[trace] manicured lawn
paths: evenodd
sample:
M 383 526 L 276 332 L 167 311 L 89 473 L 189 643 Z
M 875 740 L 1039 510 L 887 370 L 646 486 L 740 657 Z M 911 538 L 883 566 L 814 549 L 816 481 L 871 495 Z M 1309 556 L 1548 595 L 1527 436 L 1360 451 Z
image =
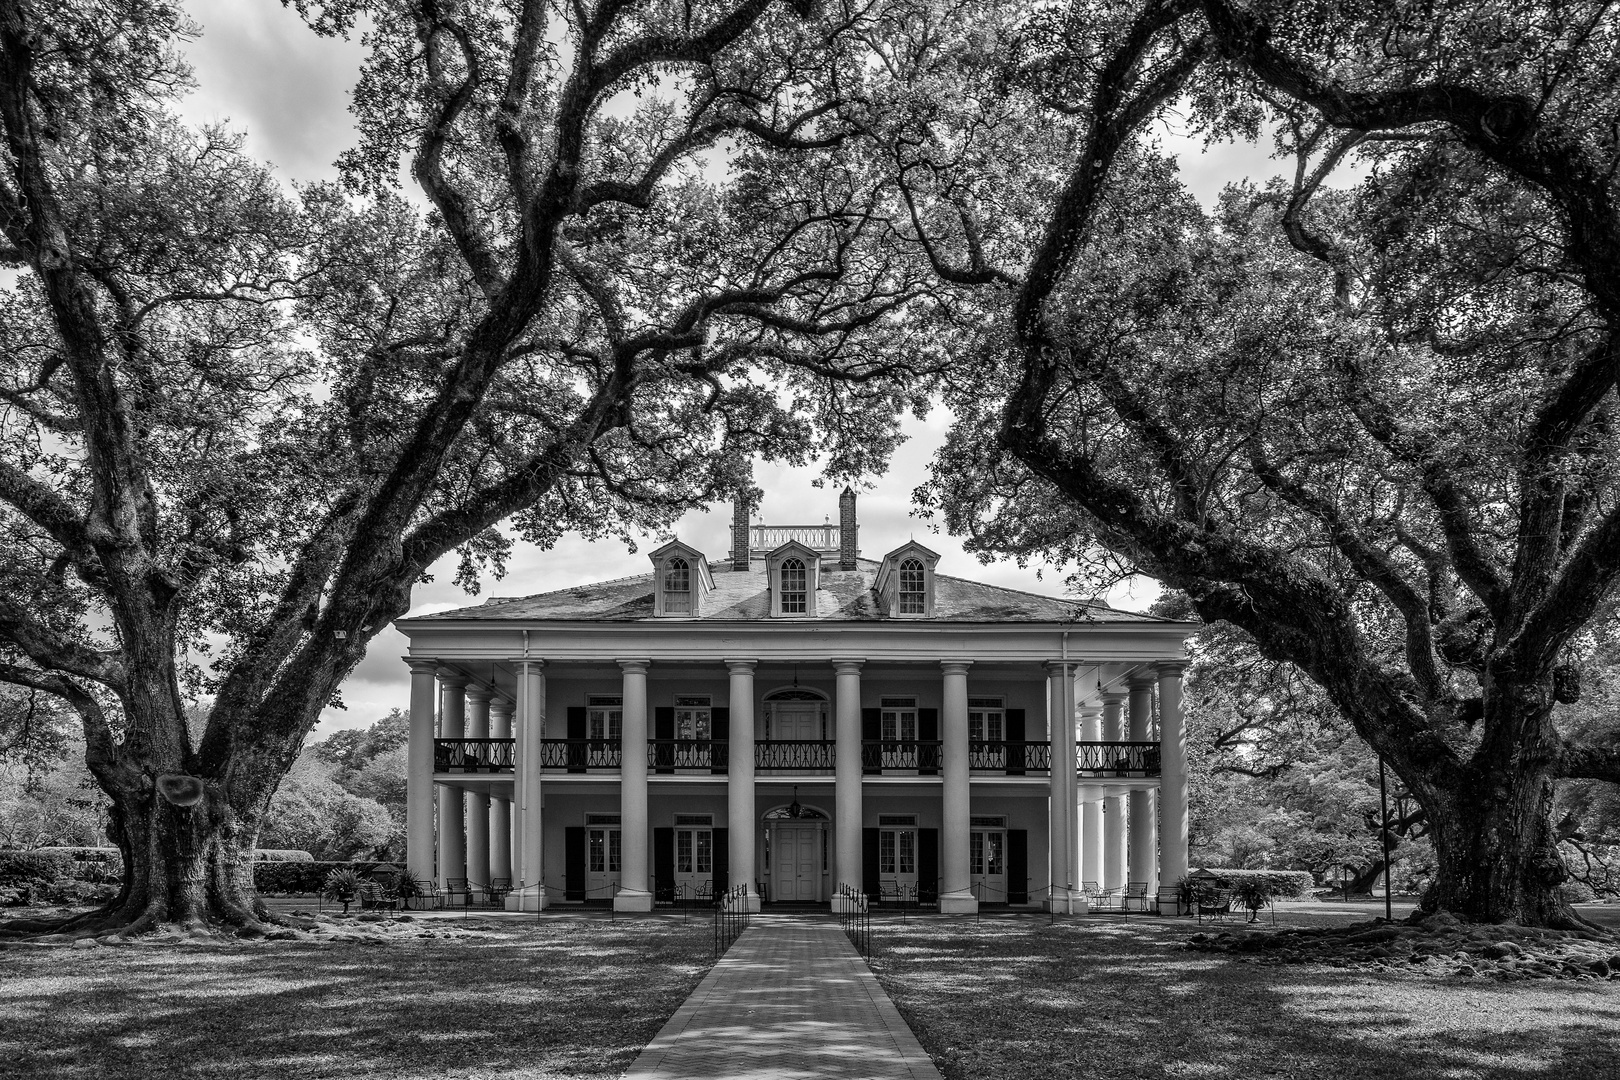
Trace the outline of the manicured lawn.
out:
M 395 924 L 387 935 L 348 941 L 281 941 L 235 944 L 146 944 L 78 950 L 63 947 L 13 946 L 0 950 L 0 1077 L 105 1080 L 312 1078 L 494 1078 L 533 1080 L 620 1075 L 711 966 L 711 932 L 707 922 L 572 920 L 483 924 L 476 918 Z
M 1140 1080 L 1152 1077 L 1289 1078 L 1353 1077 L 1360 1080 L 1557 1078 L 1561 1080 L 1616 1080 L 1620 1075 L 1620 982 L 1518 982 L 1340 969 L 1328 966 L 1259 964 L 1236 956 L 1186 951 L 1180 943 L 1198 928 L 1191 920 L 1079 920 L 1050 926 L 1043 920 L 922 920 L 875 923 L 873 969 L 948 1080 Z

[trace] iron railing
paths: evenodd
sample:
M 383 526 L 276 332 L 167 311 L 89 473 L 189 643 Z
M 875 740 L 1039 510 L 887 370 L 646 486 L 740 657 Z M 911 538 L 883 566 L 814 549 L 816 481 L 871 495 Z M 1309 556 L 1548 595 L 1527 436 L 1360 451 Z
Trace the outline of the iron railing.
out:
M 757 770 L 818 772 L 833 772 L 835 765 L 835 742 L 828 740 L 769 740 L 755 742 L 755 765 Z
M 943 753 L 943 743 L 939 740 L 865 740 L 862 745 L 862 761 L 863 771 L 897 770 L 929 773 L 936 772 L 942 767 Z
M 608 739 L 547 739 L 540 742 L 540 766 L 544 769 L 564 768 L 570 771 L 579 772 L 592 770 L 619 769 L 622 759 L 621 741 Z
M 1050 743 L 1046 742 L 983 740 L 972 740 L 969 744 L 969 769 L 974 770 L 996 771 L 1016 775 L 1032 772 L 1045 772 L 1049 770 L 1051 757 Z
M 1099 772 L 1120 774 L 1135 773 L 1145 775 L 1158 775 L 1160 771 L 1160 747 L 1158 743 L 1086 742 L 1076 745 L 1076 767 L 1079 772 Z
M 434 767 L 436 772 L 485 772 L 510 771 L 513 767 L 515 741 L 511 739 L 464 739 L 436 739 L 434 743 Z
M 841 926 L 859 954 L 869 960 L 871 955 L 871 918 L 868 898 L 865 893 L 851 885 L 840 883 L 836 891 L 839 901 Z
M 746 884 L 728 890 L 715 900 L 713 916 L 713 931 L 714 955 L 716 960 L 725 953 L 751 922 L 748 909 Z
M 648 766 L 658 771 L 671 771 L 677 769 L 702 769 L 725 773 L 729 762 L 728 742 L 724 740 L 653 739 L 648 741 Z

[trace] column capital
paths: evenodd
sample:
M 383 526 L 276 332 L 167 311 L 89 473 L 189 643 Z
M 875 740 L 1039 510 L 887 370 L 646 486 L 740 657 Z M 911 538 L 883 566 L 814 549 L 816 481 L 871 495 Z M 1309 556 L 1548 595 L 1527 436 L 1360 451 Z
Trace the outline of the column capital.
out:
M 1158 676 L 1156 672 L 1139 670 L 1130 676 L 1128 680 L 1128 687 L 1133 691 L 1151 688 L 1156 684 Z
M 520 657 L 512 658 L 511 662 L 518 664 L 520 668 L 528 667 L 543 668 L 545 664 L 545 660 L 541 658 L 524 656 Z
M 1168 661 L 1162 661 L 1156 664 L 1158 678 L 1173 677 L 1179 678 L 1190 664 L 1190 660 L 1186 659 Z
M 439 680 L 442 687 L 446 689 L 464 689 L 469 685 L 469 680 L 466 676 L 456 673 L 440 674 Z
M 1076 669 L 1080 666 L 1080 662 L 1076 660 L 1058 660 L 1046 660 L 1043 665 L 1050 675 L 1064 676 L 1069 674 L 1072 669 Z
M 1128 700 L 1129 695 L 1127 691 L 1119 690 L 1110 690 L 1106 691 L 1102 691 L 1099 695 L 1105 707 L 1110 704 L 1119 704 Z
M 974 662 L 970 660 L 941 660 L 940 664 L 945 675 L 961 674 L 965 675 Z
M 836 674 L 859 674 L 866 658 L 848 658 L 846 659 L 833 659 L 831 662 Z
M 492 697 L 490 703 L 490 709 L 492 713 L 514 713 L 516 707 L 514 702 L 498 695 Z
M 1083 703 L 1077 705 L 1077 711 L 1082 717 L 1093 716 L 1100 716 L 1104 711 L 1104 707 L 1100 705 L 1087 704 Z
M 619 659 L 616 661 L 626 673 L 646 673 L 651 663 L 650 659 Z
M 468 684 L 466 694 L 469 700 L 477 702 L 492 702 L 494 695 L 490 689 L 480 684 Z
M 413 675 L 420 674 L 433 675 L 437 674 L 439 664 L 437 659 L 414 658 L 407 656 L 402 658 Z
M 752 673 L 758 664 L 757 659 L 728 659 L 723 660 L 729 672 L 736 674 L 747 673 Z

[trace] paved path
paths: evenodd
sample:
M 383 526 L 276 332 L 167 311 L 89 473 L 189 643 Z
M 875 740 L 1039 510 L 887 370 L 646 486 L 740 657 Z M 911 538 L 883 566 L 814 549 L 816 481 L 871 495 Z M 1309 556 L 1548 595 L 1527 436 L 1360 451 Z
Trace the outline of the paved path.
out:
M 757 918 L 638 1057 L 624 1080 L 807 1080 L 825 1078 L 857 1078 L 861 1080 L 940 1080 L 939 1073 L 868 968 L 836 924 L 820 920 Z

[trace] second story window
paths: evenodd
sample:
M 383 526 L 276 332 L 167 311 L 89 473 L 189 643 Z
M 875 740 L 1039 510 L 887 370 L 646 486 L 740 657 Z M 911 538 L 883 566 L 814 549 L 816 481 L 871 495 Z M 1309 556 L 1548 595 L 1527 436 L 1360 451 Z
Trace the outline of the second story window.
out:
M 926 576 L 924 566 L 920 560 L 911 557 L 902 563 L 899 572 L 898 595 L 898 608 L 900 614 L 926 614 Z
M 781 582 L 781 611 L 785 614 L 807 614 L 807 575 L 804 563 L 799 558 L 789 558 L 783 562 L 780 570 Z
M 663 584 L 664 600 L 664 611 L 671 614 L 692 612 L 691 591 L 691 572 L 689 564 L 685 559 L 677 557 L 669 560 L 666 565 Z
M 622 734 L 622 698 L 618 696 L 593 696 L 589 698 L 587 709 L 587 737 L 593 740 L 608 740 L 618 743 Z
M 712 736 L 712 715 L 711 698 L 707 696 L 678 696 L 675 700 L 675 730 L 676 738 L 682 740 L 709 740 Z

